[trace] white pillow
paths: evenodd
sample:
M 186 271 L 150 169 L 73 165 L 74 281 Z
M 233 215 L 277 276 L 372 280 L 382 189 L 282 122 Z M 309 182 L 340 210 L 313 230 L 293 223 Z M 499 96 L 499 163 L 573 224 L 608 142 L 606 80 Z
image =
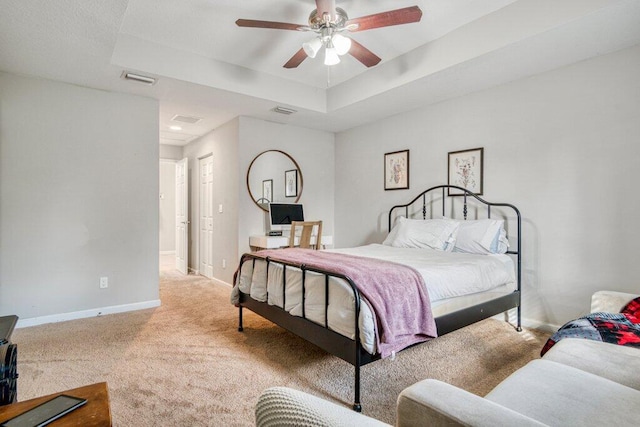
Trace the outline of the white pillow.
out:
M 383 244 L 394 247 L 413 248 L 430 248 L 443 251 L 449 251 L 453 250 L 455 239 L 455 232 L 459 226 L 459 222 L 447 219 L 414 220 L 400 217 Z
M 491 248 L 492 253 L 497 253 L 502 254 L 506 253 L 509 247 L 509 242 L 508 242 L 506 230 L 502 227 L 500 230 L 500 234 L 495 238 Z
M 454 252 L 458 252 L 478 254 L 489 254 L 504 253 L 508 250 L 509 245 L 504 228 L 504 220 L 481 219 L 483 220 L 472 220 L 460 221 L 455 238 L 455 243 Z

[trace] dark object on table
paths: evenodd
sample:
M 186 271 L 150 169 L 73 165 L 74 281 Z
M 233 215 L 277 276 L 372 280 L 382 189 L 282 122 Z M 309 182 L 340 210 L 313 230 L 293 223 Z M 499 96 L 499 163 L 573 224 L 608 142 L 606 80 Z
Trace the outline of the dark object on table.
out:
M 102 382 L 68 390 L 19 402 L 4 406 L 0 406 L 0 424 L 60 395 L 72 396 L 87 400 L 87 403 L 51 423 L 52 426 L 63 427 L 112 427 L 108 388 L 106 382 Z
M 44 426 L 74 410 L 87 403 L 87 399 L 79 398 L 66 395 L 59 395 L 6 421 L 1 424 L 2 427 L 39 427 Z
M 11 315 L 9 316 L 4 316 L 0 317 L 0 345 L 3 345 L 9 343 L 10 338 L 13 331 L 17 323 L 18 317 L 19 316 Z
M 15 402 L 17 397 L 17 380 L 18 376 L 17 369 L 17 346 L 14 344 L 10 344 L 11 335 L 17 323 L 18 317 L 14 315 L 0 317 L 0 405 L 5 405 Z

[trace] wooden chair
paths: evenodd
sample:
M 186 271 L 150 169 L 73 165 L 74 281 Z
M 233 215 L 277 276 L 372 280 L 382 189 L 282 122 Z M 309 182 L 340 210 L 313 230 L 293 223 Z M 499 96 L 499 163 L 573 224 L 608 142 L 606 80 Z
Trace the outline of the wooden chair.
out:
M 305 248 L 311 248 L 319 250 L 321 246 L 322 228 L 322 221 L 292 221 L 289 242 L 289 247 L 295 247 L 296 231 L 296 227 L 301 227 L 302 231 L 299 237 L 299 243 L 296 247 Z M 314 227 L 317 227 L 316 240 L 316 245 L 311 245 L 311 239 Z

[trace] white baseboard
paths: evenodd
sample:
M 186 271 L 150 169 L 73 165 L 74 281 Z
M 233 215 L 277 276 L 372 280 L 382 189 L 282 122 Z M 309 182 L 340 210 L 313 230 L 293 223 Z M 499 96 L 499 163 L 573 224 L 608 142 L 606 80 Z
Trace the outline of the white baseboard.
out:
M 529 329 L 535 329 L 546 332 L 551 333 L 555 333 L 562 325 L 555 325 L 531 319 L 527 319 L 523 318 L 522 321 L 522 326 Z
M 175 255 L 176 251 L 174 250 L 170 251 L 160 251 L 159 254 L 162 255 Z
M 230 284 L 226 282 L 216 278 L 215 278 L 210 279 L 217 284 L 229 287 L 230 288 L 234 287 Z
M 17 322 L 16 328 L 20 328 L 40 325 L 50 323 L 55 323 L 64 321 L 80 319 L 105 315 L 139 310 L 158 307 L 161 305 L 161 301 L 158 299 L 143 302 L 98 308 L 74 312 L 64 313 L 38 317 L 23 319 Z
M 528 329 L 534 329 L 550 333 L 555 333 L 560 327 L 560 325 L 555 325 L 523 317 L 521 320 L 521 327 Z M 509 309 L 506 318 L 504 312 L 491 317 L 497 320 L 506 321 L 515 326 L 517 323 L 517 313 L 516 309 Z

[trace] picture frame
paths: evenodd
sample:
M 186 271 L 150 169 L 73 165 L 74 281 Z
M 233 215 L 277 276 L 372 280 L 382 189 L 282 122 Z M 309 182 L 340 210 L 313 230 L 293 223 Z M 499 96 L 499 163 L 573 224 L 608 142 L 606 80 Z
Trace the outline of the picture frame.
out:
M 384 154 L 384 190 L 392 190 L 409 189 L 409 149 Z
M 483 167 L 484 147 L 451 152 L 448 153 L 448 184 L 462 187 L 478 195 L 483 195 Z M 463 195 L 464 193 L 458 190 L 448 188 L 448 195 L 452 196 Z
M 298 193 L 298 173 L 297 169 L 292 169 L 294 170 L 289 170 L 285 171 L 285 197 L 297 197 Z
M 269 203 L 273 201 L 273 179 L 262 180 L 262 199 L 264 199 Z

